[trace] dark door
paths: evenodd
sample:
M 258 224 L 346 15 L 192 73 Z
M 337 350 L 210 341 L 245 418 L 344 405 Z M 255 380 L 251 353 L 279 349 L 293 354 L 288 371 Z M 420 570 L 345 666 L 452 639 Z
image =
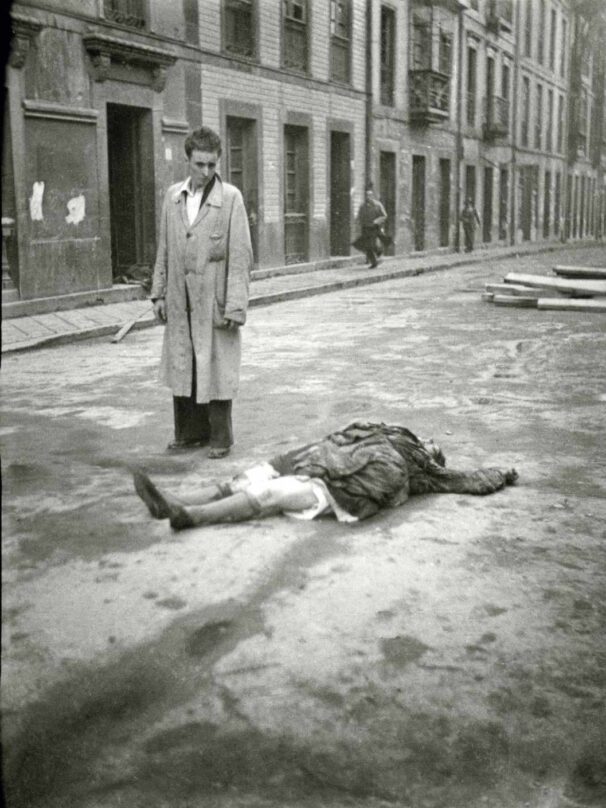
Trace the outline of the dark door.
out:
M 116 104 L 107 104 L 107 131 L 111 246 L 113 278 L 118 278 L 131 273 L 136 268 L 149 268 L 153 265 L 155 252 L 155 236 L 154 207 L 155 186 L 151 110 Z
M 414 250 L 419 251 L 423 250 L 425 246 L 425 156 L 413 156 L 412 189 L 412 206 L 411 217 L 413 225 L 413 234 Z
M 395 249 L 396 198 L 396 157 L 395 153 L 382 151 L 380 154 L 380 199 L 384 206 L 387 214 L 387 221 L 384 227 L 385 232 L 391 237 L 391 241 L 384 253 L 388 255 L 395 255 Z
M 492 167 L 484 167 L 483 207 L 482 226 L 483 232 L 483 242 L 488 243 L 492 240 L 493 194 L 493 171 Z
M 531 239 L 532 223 L 533 197 L 532 166 L 525 166 L 520 171 L 520 198 L 521 204 L 520 217 L 520 221 L 522 232 L 522 238 L 526 241 Z
M 350 255 L 351 228 L 350 180 L 350 134 L 341 132 L 331 131 L 330 139 L 330 255 Z
M 242 193 L 247 213 L 255 265 L 258 261 L 258 181 L 256 135 L 256 122 L 251 119 L 228 117 L 226 129 L 227 133 L 227 147 L 226 152 L 228 181 L 237 187 Z
M 550 232 L 550 220 L 551 198 L 551 172 L 547 171 L 545 173 L 544 200 L 543 211 L 543 237 L 548 239 Z
M 499 240 L 506 240 L 507 238 L 508 214 L 508 195 L 509 191 L 508 186 L 508 168 L 500 168 L 499 203 Z
M 307 128 L 295 126 L 286 126 L 284 134 L 285 173 L 284 188 L 285 186 L 284 201 L 285 260 L 287 264 L 307 261 L 308 253 L 308 218 L 309 196 L 308 141 L 308 132 Z
M 449 245 L 450 224 L 451 166 L 450 160 L 446 159 L 440 159 L 440 188 L 439 211 L 439 222 L 440 246 L 444 247 Z

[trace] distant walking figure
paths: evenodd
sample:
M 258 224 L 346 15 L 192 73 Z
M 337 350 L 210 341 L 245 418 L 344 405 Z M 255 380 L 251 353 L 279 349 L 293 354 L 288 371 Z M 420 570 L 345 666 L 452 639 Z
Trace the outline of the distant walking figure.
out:
M 465 252 L 472 252 L 474 245 L 474 235 L 476 223 L 480 225 L 480 218 L 474 204 L 472 197 L 467 197 L 463 210 L 460 217 L 463 226 L 465 241 Z
M 234 522 L 280 513 L 310 520 L 322 514 L 333 513 L 339 521 L 352 522 L 365 519 L 384 509 L 403 505 L 411 494 L 436 493 L 489 494 L 515 482 L 518 476 L 515 469 L 483 468 L 468 472 L 446 469 L 443 452 L 431 441 L 423 442 L 405 427 L 369 422 L 355 422 L 315 443 L 300 447 L 255 466 L 227 481 L 214 483 L 186 502 L 163 492 L 140 470 L 134 472 L 135 489 L 155 519 L 168 519 L 174 529 L 226 522 Z
M 391 243 L 391 239 L 383 232 L 383 226 L 387 220 L 387 214 L 383 205 L 374 195 L 373 185 L 367 185 L 366 194 L 365 202 L 359 207 L 357 219 L 361 232 L 360 236 L 352 243 L 355 248 L 365 253 L 368 264 L 373 268 L 377 266 L 377 257 L 382 254 L 384 247 Z

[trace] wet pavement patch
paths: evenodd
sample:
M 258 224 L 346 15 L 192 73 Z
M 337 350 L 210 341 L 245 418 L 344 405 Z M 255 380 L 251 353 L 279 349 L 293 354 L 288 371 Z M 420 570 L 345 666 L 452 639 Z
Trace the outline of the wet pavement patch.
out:
M 156 601 L 155 605 L 166 609 L 173 610 L 179 610 L 185 608 L 188 603 L 182 599 L 178 597 L 170 597 L 160 600 Z
M 34 805 L 45 805 L 50 796 L 62 792 L 75 782 L 80 781 L 104 744 L 111 727 L 129 722 L 166 694 L 174 684 L 170 671 L 155 664 L 150 655 L 121 657 L 102 668 L 82 667 L 68 680 L 49 689 L 43 701 L 31 704 L 20 717 L 18 725 L 9 733 L 5 726 L 5 741 L 4 780 L 8 804 L 13 808 L 30 808 Z
M 390 664 L 402 668 L 422 657 L 424 653 L 431 647 L 414 637 L 404 635 L 381 640 L 381 649 L 385 659 Z
M 232 625 L 232 621 L 218 621 L 205 624 L 200 628 L 192 632 L 188 638 L 186 647 L 187 651 L 190 656 L 199 657 L 206 655 L 229 636 L 229 632 Z

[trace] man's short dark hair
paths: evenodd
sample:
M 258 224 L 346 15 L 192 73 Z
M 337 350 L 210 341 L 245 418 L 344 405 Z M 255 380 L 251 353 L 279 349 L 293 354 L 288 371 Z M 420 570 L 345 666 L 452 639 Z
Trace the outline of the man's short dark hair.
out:
M 203 126 L 198 129 L 193 131 L 187 138 L 184 145 L 186 156 L 190 158 L 194 150 L 209 152 L 215 152 L 220 156 L 222 151 L 222 145 L 220 136 L 212 129 L 206 126 Z

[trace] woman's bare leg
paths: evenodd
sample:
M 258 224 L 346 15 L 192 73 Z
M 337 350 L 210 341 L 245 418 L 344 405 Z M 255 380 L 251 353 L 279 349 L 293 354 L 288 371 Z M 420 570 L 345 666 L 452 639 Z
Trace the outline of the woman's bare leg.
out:
M 168 504 L 168 516 L 171 526 L 176 530 L 203 525 L 244 521 L 261 515 L 261 508 L 244 492 L 239 492 L 220 500 L 203 505 L 190 506 L 173 503 Z

